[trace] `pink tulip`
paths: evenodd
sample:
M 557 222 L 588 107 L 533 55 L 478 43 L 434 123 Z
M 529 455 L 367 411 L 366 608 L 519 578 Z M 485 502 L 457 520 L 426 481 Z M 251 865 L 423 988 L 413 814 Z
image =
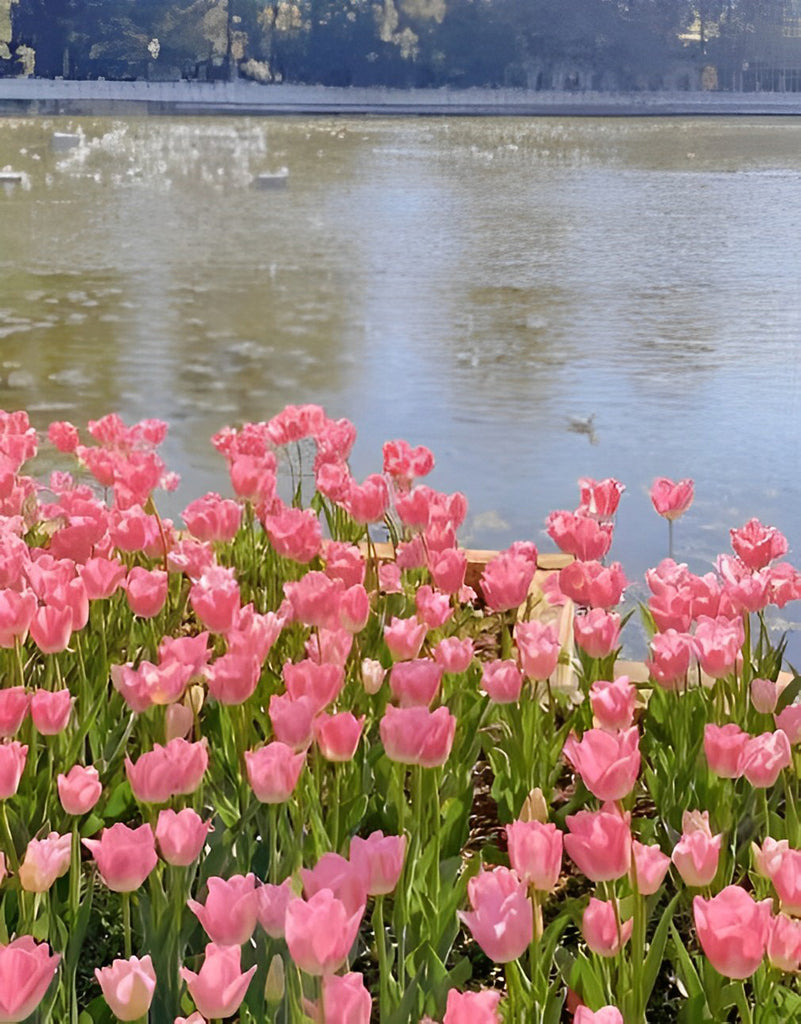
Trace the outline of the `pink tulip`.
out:
M 546 521 L 547 532 L 562 551 L 584 561 L 604 559 L 612 543 L 612 525 L 608 522 L 602 522 L 579 511 L 575 513 L 567 511 L 556 511 L 549 514 Z
M 102 785 L 99 780 L 99 775 L 95 767 L 84 767 L 80 765 L 74 765 L 66 775 L 60 773 L 57 778 L 57 785 L 60 801 L 65 812 L 72 815 L 80 815 L 86 813 L 94 807 L 102 792 Z
M 591 658 L 599 659 L 607 657 L 618 647 L 621 624 L 621 618 L 617 613 L 608 612 L 601 608 L 593 608 L 585 613 L 574 616 L 573 629 L 575 643 Z
M 764 733 L 750 739 L 746 742 L 740 763 L 741 774 L 756 788 L 767 788 L 775 784 L 781 771 L 792 764 L 792 753 L 788 737 L 780 728 L 772 733 Z
M 667 519 L 674 520 L 678 518 L 686 512 L 692 503 L 694 495 L 694 485 L 692 479 L 684 479 L 676 483 L 667 478 L 658 478 L 653 481 L 650 493 L 652 503 L 657 513 Z
M 549 892 L 555 888 L 561 873 L 563 838 L 563 833 L 552 823 L 542 823 L 538 821 L 516 821 L 505 827 L 511 866 L 526 885 L 538 891 Z
M 774 967 L 781 971 L 796 973 L 801 969 L 801 922 L 783 914 L 779 914 L 771 919 L 766 950 L 769 962 Z
M 119 1021 L 137 1021 L 146 1015 L 150 1008 L 156 984 L 156 976 L 150 955 L 140 958 L 133 956 L 129 960 L 115 959 L 111 967 L 95 968 L 95 975 L 101 987 L 106 1002 Z
M 791 704 L 786 707 L 778 714 L 774 716 L 774 722 L 777 729 L 781 729 L 787 736 L 792 746 L 801 743 L 801 704 Z
M 384 638 L 394 661 L 403 661 L 417 658 L 419 654 L 427 632 L 427 624 L 418 622 L 416 618 L 408 618 L 404 619 L 393 617 L 389 625 L 384 627 Z
M 268 935 L 275 939 L 283 938 L 285 931 L 285 919 L 286 909 L 291 899 L 296 898 L 292 888 L 292 878 L 287 878 L 279 885 L 264 883 L 256 889 L 257 909 L 258 922 Z
M 349 916 L 358 912 L 363 913 L 366 904 L 370 879 L 369 867 L 364 860 L 353 862 L 336 853 L 329 852 L 322 855 L 318 860 L 313 869 L 301 869 L 301 877 L 304 894 L 307 899 L 323 890 L 328 890 L 344 907 Z
M 333 715 L 323 712 L 314 719 L 313 727 L 315 739 L 321 753 L 327 760 L 335 762 L 345 762 L 353 760 L 361 735 L 365 717 L 356 718 L 351 712 L 341 712 Z
M 452 635 L 440 641 L 433 650 L 433 656 L 436 663 L 441 666 L 445 673 L 456 675 L 466 672 L 472 662 L 474 651 L 473 641 L 468 637 L 461 639 Z
M 560 650 L 557 625 L 553 623 L 546 625 L 536 619 L 526 622 L 518 622 L 514 628 L 514 638 L 518 651 L 522 670 L 525 676 L 532 680 L 546 680 L 551 676 L 557 666 Z
M 728 723 L 722 727 L 709 722 L 704 729 L 704 750 L 710 770 L 720 778 L 739 778 L 742 774 L 741 764 L 746 745 L 749 740 L 749 735 L 741 730 L 737 723 Z
M 26 589 L 21 592 L 4 588 L 0 590 L 0 647 L 7 649 L 12 649 L 17 641 L 24 642 L 38 605 L 36 595 L 31 591 Z M 23 566 L 19 565 L 17 575 L 21 572 Z
M 509 703 L 515 703 L 519 700 L 523 683 L 523 675 L 513 660 L 494 660 L 483 664 L 482 669 L 481 687 L 494 703 L 502 704 Z
M 213 876 L 207 880 L 208 892 L 205 905 L 191 899 L 187 900 L 187 906 L 198 919 L 211 940 L 218 946 L 240 946 L 251 938 L 257 921 L 257 902 L 255 892 L 255 876 L 251 873 L 245 876 L 235 874 L 227 879 Z
M 385 836 L 381 830 L 371 833 L 366 839 L 355 836 L 350 841 L 349 857 L 351 863 L 362 878 L 366 879 L 367 893 L 372 896 L 391 893 L 396 887 L 402 871 L 406 847 L 406 836 Z
M 204 626 L 212 632 L 225 633 L 234 626 L 241 603 L 239 586 L 235 578 L 234 570 L 218 566 L 214 566 L 205 570 L 198 581 L 192 585 L 189 595 L 190 603 L 195 613 Z
M 424 767 L 435 767 L 443 765 L 449 757 L 455 735 L 456 719 L 443 705 L 430 713 L 426 707 L 397 708 L 388 706 L 379 724 L 379 731 L 387 757 L 391 760 L 406 764 L 418 764 Z
M 4 980 L 0 988 L 0 1021 L 9 1023 L 25 1021 L 38 1006 L 46 994 L 61 958 L 60 954 L 51 954 L 49 946 L 45 943 L 37 944 L 31 936 L 25 935 L 17 938 L 6 945 L 0 945 L 0 979 Z
M 671 858 L 683 880 L 688 886 L 699 887 L 711 885 L 717 871 L 722 840 L 722 834 L 712 835 L 709 825 L 707 811 L 702 815 L 683 813 L 683 834 L 674 848 Z
M 208 766 L 208 752 L 205 740 L 193 743 L 181 738 L 174 738 L 165 745 L 155 744 L 153 751 L 142 753 L 135 763 L 126 757 L 125 762 L 126 774 L 136 799 L 148 803 L 164 803 L 174 795 L 191 794 L 197 789 Z
M 599 481 L 589 478 L 579 478 L 578 483 L 580 494 L 580 509 L 587 514 L 602 520 L 611 519 L 616 514 L 622 494 L 625 490 L 625 485 L 613 478 L 609 478 Z
M 590 688 L 590 700 L 594 717 L 598 725 L 603 729 L 609 731 L 624 731 L 630 728 L 633 722 L 636 699 L 636 689 L 630 682 L 628 676 L 621 676 L 612 681 L 596 680 Z
M 283 665 L 282 672 L 287 692 L 292 699 L 308 698 L 315 714 L 336 700 L 340 694 L 344 684 L 344 671 L 341 666 L 328 663 L 319 664 L 308 658 L 296 663 L 287 662 Z
M 418 587 L 415 593 L 415 604 L 417 617 L 429 630 L 438 629 L 452 617 L 454 610 L 447 594 L 438 592 L 426 584 Z
M 99 840 L 83 839 L 83 845 L 90 851 L 96 862 L 100 876 L 108 888 L 117 892 L 132 892 L 141 885 L 156 865 L 158 860 L 155 848 L 155 837 L 150 825 L 144 824 L 132 830 L 120 822 L 108 828 L 104 829 Z
M 235 501 L 223 499 L 217 493 L 209 493 L 190 503 L 183 512 L 182 516 L 189 532 L 200 541 L 223 543 L 232 541 L 238 531 L 241 519 L 241 507 Z
M 308 658 L 316 665 L 331 665 L 343 671 L 353 645 L 354 637 L 347 630 L 340 628 L 335 630 L 321 629 L 307 638 L 304 646 Z
M 323 542 L 323 559 L 325 563 L 325 573 L 329 578 L 340 580 L 346 588 L 364 583 L 366 568 L 365 560 L 360 550 L 357 546 L 348 543 L 328 540 Z
M 741 619 L 731 620 L 723 618 L 713 619 L 700 615 L 695 635 L 695 645 L 702 670 L 715 679 L 723 678 L 733 672 L 736 666 L 744 640 L 743 625 Z
M 290 747 L 298 753 L 309 747 L 313 739 L 313 720 L 319 709 L 316 702 L 312 697 L 304 696 L 294 699 L 288 694 L 273 694 L 270 699 L 268 711 L 273 730 L 277 741 Z
M 0 799 L 6 799 L 16 794 L 25 766 L 28 751 L 28 747 L 16 741 L 0 743 Z
M 457 594 L 464 584 L 467 562 L 467 557 L 464 551 L 453 548 L 447 548 L 438 552 L 432 552 L 428 560 L 428 566 L 433 581 L 437 589 L 448 595 Z
M 755 901 L 752 896 L 739 886 L 730 885 L 708 901 L 697 895 L 692 902 L 696 930 L 703 950 L 715 970 L 726 977 L 734 979 L 744 979 L 750 977 L 760 965 L 765 955 L 771 916 L 771 900 Z
M 126 577 L 126 566 L 115 558 L 97 557 L 89 559 L 78 568 L 85 587 L 89 601 L 105 599 L 113 595 L 123 583 Z
M 255 611 L 251 603 L 242 607 L 237 614 L 234 626 L 226 635 L 228 653 L 253 657 L 261 666 L 283 630 L 286 621 L 282 615 L 274 612 L 260 614 Z M 199 649 L 205 658 L 203 665 L 208 661 L 209 655 L 205 642 Z M 197 671 L 202 671 L 202 666 Z
M 619 909 L 615 903 L 602 901 L 591 896 L 589 903 L 582 916 L 582 934 L 589 948 L 595 953 L 604 957 L 615 957 L 631 937 L 634 921 L 630 919 L 624 922 L 619 919 Z
M 323 888 L 310 897 L 308 901 L 298 898 L 291 901 L 287 907 L 285 923 L 285 935 L 290 954 L 299 968 L 307 973 L 315 975 L 328 975 L 336 972 L 345 961 L 356 938 L 363 912 L 363 907 L 349 914 L 344 904 L 334 897 L 330 889 Z
M 395 663 L 389 673 L 389 683 L 392 694 L 399 702 L 402 708 L 409 708 L 419 706 L 428 707 L 437 695 L 443 673 L 443 667 L 431 659 L 421 658 Z
M 0 738 L 10 738 L 16 734 L 27 714 L 29 709 L 30 698 L 23 686 L 15 686 L 0 690 Z
M 501 998 L 501 992 L 491 989 L 485 989 L 478 991 L 468 991 L 461 993 L 452 988 L 448 992 L 445 1014 L 443 1020 L 443 1024 L 500 1024 L 501 1020 L 498 1008 Z
M 357 522 L 364 525 L 381 521 L 385 515 L 389 502 L 389 494 L 386 481 L 380 474 L 372 474 L 365 479 L 364 483 L 360 485 L 351 480 L 348 493 L 344 503 L 346 509 L 353 519 Z
M 468 881 L 468 895 L 473 910 L 469 912 L 459 912 L 459 917 L 471 931 L 473 937 L 490 959 L 497 963 L 505 963 L 517 959 L 527 948 L 533 937 L 533 921 L 532 906 L 526 892 L 526 887 L 514 871 L 503 867 L 497 867 L 489 871 L 482 871 Z
M 49 890 L 58 878 L 63 876 L 70 869 L 71 847 L 71 834 L 60 835 L 56 832 L 52 832 L 42 840 L 33 839 L 29 841 L 23 861 L 20 865 L 18 875 L 21 887 L 26 891 L 40 893 Z
M 789 842 L 785 840 L 776 840 L 769 836 L 764 839 L 761 848 L 755 843 L 751 844 L 754 863 L 754 870 L 762 877 L 772 881 L 774 875 L 778 869 L 785 854 L 789 848 Z M 791 877 L 795 873 L 791 871 Z
M 379 565 L 379 589 L 382 594 L 398 594 L 403 593 L 401 567 L 395 562 L 387 562 Z
M 795 916 L 801 916 L 801 851 L 791 848 L 782 848 L 781 851 L 776 850 L 773 862 L 770 866 L 770 879 L 781 902 L 782 908 L 785 912 Z
M 49 604 L 40 606 L 35 612 L 30 625 L 30 635 L 42 653 L 47 654 L 58 653 L 67 649 L 73 630 L 73 614 L 69 607 Z
M 163 860 L 174 866 L 188 866 L 196 860 L 205 843 L 211 824 L 210 820 L 204 822 L 198 813 L 189 807 L 177 812 L 171 809 L 160 810 L 155 833 L 156 838 Z
M 641 895 L 652 895 L 658 891 L 662 884 L 670 864 L 670 858 L 662 852 L 658 845 L 645 845 L 634 839 L 632 846 L 632 864 L 629 874 L 632 886 Z
M 651 657 L 645 663 L 650 675 L 663 689 L 674 690 L 686 684 L 688 675 L 696 657 L 695 640 L 690 634 L 679 632 L 673 629 L 669 629 L 662 633 L 657 634 L 651 638 Z
M 576 561 L 563 568 L 559 574 L 559 587 L 564 596 L 572 600 L 580 607 L 609 609 L 620 602 L 627 581 L 620 563 L 616 562 L 607 567 L 596 561 Z
M 342 627 L 350 633 L 355 635 L 364 629 L 369 619 L 371 607 L 369 595 L 362 584 L 358 583 L 347 589 L 342 595 L 340 602 L 339 617 Z
M 629 871 L 632 853 L 632 841 L 630 829 L 629 815 L 623 815 L 611 804 L 605 804 L 601 811 L 581 811 L 565 818 L 570 833 L 564 836 L 564 845 L 568 854 L 582 872 L 593 881 L 610 881 L 621 877 Z
M 778 689 L 776 683 L 768 679 L 756 678 L 752 680 L 750 687 L 750 694 L 751 702 L 756 711 L 761 714 L 772 714 L 775 710 L 778 700 Z
M 339 608 L 341 595 L 344 591 L 342 580 L 329 578 L 324 572 L 312 571 L 307 573 L 298 581 L 288 581 L 283 588 L 295 619 L 309 626 L 321 628 L 337 628 L 339 624 Z
M 256 689 L 261 673 L 261 665 L 257 658 L 250 654 L 240 654 L 229 652 L 217 658 L 206 670 L 209 694 L 222 704 L 232 706 L 242 704 L 252 696 Z
M 364 975 L 352 972 L 342 976 L 328 975 L 324 977 L 322 985 L 323 1024 L 369 1024 L 371 1015 L 372 999 L 364 983 Z
M 291 797 L 305 763 L 305 753 L 295 753 L 293 748 L 283 743 L 275 741 L 259 749 L 245 752 L 245 758 L 248 780 L 258 800 L 263 803 L 284 803 Z
M 421 445 L 413 448 L 404 440 L 386 441 L 383 446 L 383 472 L 391 476 L 396 487 L 402 492 L 408 489 L 415 478 L 428 475 L 434 467 L 434 456 L 430 449 Z
M 307 564 L 319 554 L 322 542 L 322 530 L 319 520 L 312 509 L 304 509 L 285 507 L 275 514 L 264 516 L 263 524 L 273 547 L 279 555 L 303 565 Z
M 689 630 L 693 616 L 693 598 L 692 591 L 687 587 L 677 588 L 666 586 L 651 598 L 648 603 L 648 608 L 659 631 L 664 632 L 671 628 L 681 633 Z
M 241 949 L 237 946 L 221 946 L 211 943 L 206 945 L 204 962 L 197 974 L 182 966 L 180 973 L 200 1013 L 207 1019 L 221 1019 L 233 1015 L 241 1005 L 252 977 L 256 970 L 255 965 L 245 972 L 241 972 Z
M 581 776 L 585 785 L 601 801 L 617 801 L 628 795 L 635 785 L 640 766 L 639 735 L 637 728 L 633 727 L 618 734 L 613 734 L 601 729 L 588 729 L 579 743 L 571 734 L 565 742 L 563 752 Z
M 594 1012 L 587 1007 L 583 1005 L 578 1007 L 573 1019 L 573 1024 L 624 1024 L 624 1020 L 622 1014 L 616 1007 L 609 1005 L 600 1008 Z
M 69 689 L 51 691 L 37 689 L 33 694 L 30 701 L 30 712 L 35 727 L 41 735 L 57 735 L 65 729 L 68 723 L 72 708 L 72 698 Z
M 537 567 L 537 550 L 532 544 L 529 549 L 518 552 L 511 549 L 500 553 L 488 563 L 483 572 L 480 582 L 480 588 L 488 609 L 493 612 L 500 612 L 517 608 L 525 601 Z
M 781 532 L 774 527 L 763 526 L 757 518 L 751 518 L 741 529 L 732 529 L 730 532 L 732 547 L 739 558 L 751 571 L 757 571 L 769 565 L 769 563 L 785 555 L 788 550 L 788 542 Z
M 166 602 L 168 590 L 168 574 L 162 570 L 147 570 L 141 567 L 135 566 L 129 570 L 125 588 L 128 604 L 134 615 L 140 618 L 152 618 L 160 613 Z

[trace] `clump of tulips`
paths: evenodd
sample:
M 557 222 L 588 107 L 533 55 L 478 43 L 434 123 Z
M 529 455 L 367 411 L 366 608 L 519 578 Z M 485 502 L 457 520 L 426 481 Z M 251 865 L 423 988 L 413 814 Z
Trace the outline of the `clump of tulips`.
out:
M 457 543 L 467 501 L 422 484 L 435 465 L 430 450 L 399 440 L 385 443 L 381 471 L 357 482 L 348 468 L 355 428 L 311 405 L 288 408 L 268 421 L 224 429 L 212 439 L 228 469 L 229 495 L 208 494 L 191 501 L 178 525 L 158 515 L 157 494 L 178 484 L 158 453 L 168 428 L 154 419 L 129 426 L 113 414 L 89 423 L 86 435 L 70 423 L 52 423 L 45 443 L 22 411 L 0 415 L 0 1022 L 102 1024 L 118 1021 L 358 1024 L 556 1022 L 572 1013 L 574 1024 L 643 1024 L 647 1020 L 774 1022 L 801 1013 L 801 830 L 798 813 L 801 680 L 783 671 L 784 641 L 772 638 L 769 609 L 801 598 L 801 574 L 786 560 L 787 540 L 755 519 L 731 533 L 732 551 L 702 576 L 672 559 L 673 523 L 691 506 L 693 481 L 656 480 L 650 497 L 670 525 L 670 557 L 645 574 L 650 596 L 641 610 L 650 652 L 644 664 L 621 663 L 627 576 L 609 556 L 623 484 L 580 479 L 578 508 L 552 513 L 545 528 L 562 553 L 543 556 L 531 541 L 517 542 L 481 566 Z M 45 483 L 27 474 L 46 442 L 64 461 Z

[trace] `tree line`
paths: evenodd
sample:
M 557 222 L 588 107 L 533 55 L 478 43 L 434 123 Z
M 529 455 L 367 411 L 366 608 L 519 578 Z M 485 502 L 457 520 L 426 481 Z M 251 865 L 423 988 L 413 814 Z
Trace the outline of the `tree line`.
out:
M 339 85 L 421 87 L 511 86 L 544 89 L 624 89 L 707 88 L 801 90 L 801 0 L 0 0 L 8 10 L 7 44 L 0 35 L 0 75 L 34 74 L 39 77 L 130 79 L 228 79 L 243 77 L 265 82 L 285 81 Z

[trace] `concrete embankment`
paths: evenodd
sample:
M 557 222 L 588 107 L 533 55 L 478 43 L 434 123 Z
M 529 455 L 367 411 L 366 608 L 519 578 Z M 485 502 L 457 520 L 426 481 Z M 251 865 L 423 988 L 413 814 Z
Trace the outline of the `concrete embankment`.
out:
M 708 115 L 801 116 L 801 94 L 757 93 L 607 93 L 537 92 L 514 89 L 424 90 L 341 88 L 280 84 L 264 85 L 243 81 L 221 83 L 77 81 L 34 79 L 0 79 L 0 114 L 90 115 L 115 114 L 226 114 L 273 115 L 314 114 L 556 116 L 704 116 Z

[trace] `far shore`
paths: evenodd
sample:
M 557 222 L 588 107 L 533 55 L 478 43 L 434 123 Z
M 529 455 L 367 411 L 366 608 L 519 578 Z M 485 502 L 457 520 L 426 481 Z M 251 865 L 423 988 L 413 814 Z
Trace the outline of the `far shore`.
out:
M 298 115 L 545 116 L 576 117 L 615 116 L 801 116 L 801 93 L 647 92 L 607 93 L 596 92 L 532 91 L 521 89 L 418 89 L 346 88 L 285 84 L 262 84 L 241 80 L 226 82 L 73 81 L 28 78 L 0 79 L 0 115 L 113 115 L 130 114 L 255 115 Z

